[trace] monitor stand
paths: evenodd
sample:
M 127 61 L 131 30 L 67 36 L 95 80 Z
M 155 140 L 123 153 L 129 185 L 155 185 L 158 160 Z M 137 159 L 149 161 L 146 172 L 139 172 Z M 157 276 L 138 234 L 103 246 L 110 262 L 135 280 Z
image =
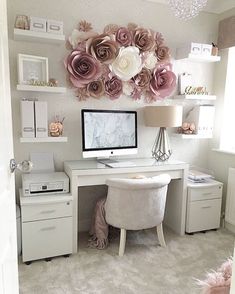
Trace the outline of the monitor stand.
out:
M 106 165 L 114 163 L 117 163 L 119 161 L 117 160 L 116 160 L 108 158 L 97 158 L 97 160 L 98 162 L 103 164 Z

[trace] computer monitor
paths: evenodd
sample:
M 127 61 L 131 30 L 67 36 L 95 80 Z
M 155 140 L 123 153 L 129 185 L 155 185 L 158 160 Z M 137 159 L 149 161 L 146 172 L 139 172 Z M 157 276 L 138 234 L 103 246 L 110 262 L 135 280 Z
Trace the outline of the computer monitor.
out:
M 82 136 L 82 154 L 84 158 L 95 157 L 106 157 L 120 155 L 137 154 L 137 111 L 108 110 L 104 110 L 84 109 L 81 112 Z

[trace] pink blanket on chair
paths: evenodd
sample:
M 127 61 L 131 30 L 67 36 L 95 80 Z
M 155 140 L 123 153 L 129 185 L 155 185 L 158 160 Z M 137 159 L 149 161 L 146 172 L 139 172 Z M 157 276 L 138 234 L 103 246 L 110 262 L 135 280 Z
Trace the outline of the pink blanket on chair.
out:
M 94 248 L 101 249 L 105 249 L 108 245 L 108 235 L 109 229 L 105 219 L 105 210 L 104 206 L 105 204 L 106 198 L 101 198 L 96 204 L 94 213 L 92 221 L 91 228 L 89 233 L 91 237 L 88 241 L 88 246 Z

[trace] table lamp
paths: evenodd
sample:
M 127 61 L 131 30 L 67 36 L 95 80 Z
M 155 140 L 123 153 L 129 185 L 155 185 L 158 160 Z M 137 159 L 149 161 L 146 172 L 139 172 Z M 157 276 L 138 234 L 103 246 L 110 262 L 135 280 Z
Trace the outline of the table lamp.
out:
M 144 108 L 144 113 L 145 125 L 151 127 L 160 127 L 159 133 L 155 140 L 152 150 L 152 156 L 158 161 L 163 161 L 168 160 L 172 153 L 171 149 L 168 135 L 165 127 L 177 127 L 181 126 L 182 122 L 182 106 L 177 106 L 148 106 Z

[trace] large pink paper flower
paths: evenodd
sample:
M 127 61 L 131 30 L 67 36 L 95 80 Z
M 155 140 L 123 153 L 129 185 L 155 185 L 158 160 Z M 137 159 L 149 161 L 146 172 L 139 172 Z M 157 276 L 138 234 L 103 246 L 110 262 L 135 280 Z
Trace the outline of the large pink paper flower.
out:
M 113 76 L 113 77 L 106 81 L 105 84 L 105 92 L 109 97 L 111 100 L 118 99 L 122 93 L 123 91 L 123 87 L 122 82 L 117 76 Z
M 171 71 L 171 66 L 172 65 L 169 64 L 158 67 L 156 67 L 153 72 L 152 78 L 150 82 L 150 93 L 155 96 L 160 98 L 164 98 L 170 95 L 174 89 L 176 85 L 176 78 L 175 74 Z
M 77 50 L 73 50 L 68 57 L 65 62 L 65 67 L 66 67 L 69 74 L 69 78 L 71 82 L 75 87 L 80 88 L 78 87 L 83 87 L 92 81 L 96 80 L 100 77 L 102 73 L 101 66 L 100 62 L 98 61 L 90 55 L 82 51 Z
M 136 29 L 135 33 L 134 34 L 134 43 L 137 48 L 142 52 L 150 51 L 154 47 L 155 43 L 154 37 L 152 31 L 150 30 L 139 28 L 141 29 Z
M 125 46 L 130 46 L 132 43 L 132 35 L 130 31 L 126 28 L 124 27 L 122 27 L 118 29 L 115 36 L 117 42 L 122 46 L 127 47 Z
M 87 47 L 87 52 L 97 59 L 98 60 L 103 63 L 108 64 L 110 63 L 116 58 L 118 49 L 118 43 L 113 40 L 113 37 L 110 36 L 105 34 L 102 34 L 88 40 L 86 45 Z

